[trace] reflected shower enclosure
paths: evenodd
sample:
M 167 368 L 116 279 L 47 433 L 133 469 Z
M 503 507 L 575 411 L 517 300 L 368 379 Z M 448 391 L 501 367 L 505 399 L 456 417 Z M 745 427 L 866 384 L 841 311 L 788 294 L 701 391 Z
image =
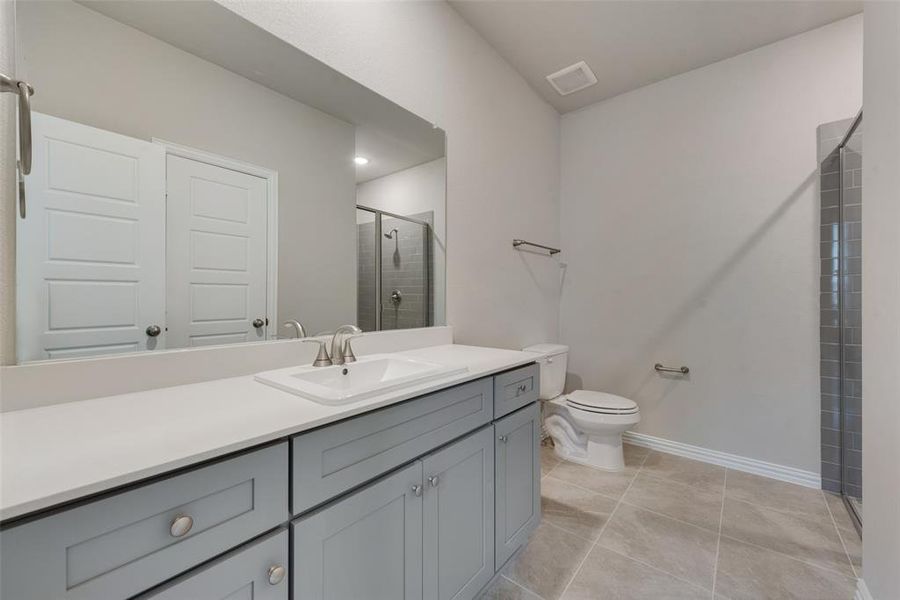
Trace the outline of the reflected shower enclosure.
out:
M 364 331 L 374 331 L 426 327 L 434 324 L 433 285 L 433 251 L 432 212 L 404 216 L 357 205 L 358 253 L 357 324 Z
M 822 472 L 822 488 L 842 495 L 858 528 L 862 527 L 862 457 L 863 447 L 862 414 L 863 407 L 861 302 L 862 298 L 862 112 L 855 118 L 819 126 L 819 148 L 821 181 L 821 324 Z

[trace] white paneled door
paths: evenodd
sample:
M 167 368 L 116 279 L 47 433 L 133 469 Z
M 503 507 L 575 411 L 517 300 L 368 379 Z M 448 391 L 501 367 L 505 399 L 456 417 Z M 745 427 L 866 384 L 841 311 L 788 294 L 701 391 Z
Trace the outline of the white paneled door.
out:
M 185 347 L 262 340 L 266 339 L 267 323 L 267 222 L 268 182 L 265 178 L 170 154 L 167 158 L 167 320 L 170 347 Z
M 33 171 L 25 180 L 28 215 L 17 223 L 17 348 L 19 361 L 72 357 L 165 348 L 165 149 L 151 143 L 42 114 L 33 113 Z M 159 335 L 147 335 L 155 330 L 159 326 Z

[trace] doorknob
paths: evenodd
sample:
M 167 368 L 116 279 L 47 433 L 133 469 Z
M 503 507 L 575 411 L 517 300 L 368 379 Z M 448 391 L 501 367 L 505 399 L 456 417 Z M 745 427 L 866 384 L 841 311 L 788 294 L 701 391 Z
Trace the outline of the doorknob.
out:
M 252 321 L 252 325 L 257 329 L 259 329 L 263 327 L 265 323 L 263 319 L 259 318 L 257 318 Z
M 154 324 L 147 327 L 145 331 L 146 335 L 150 337 L 155 337 L 160 335 L 161 331 L 160 326 Z

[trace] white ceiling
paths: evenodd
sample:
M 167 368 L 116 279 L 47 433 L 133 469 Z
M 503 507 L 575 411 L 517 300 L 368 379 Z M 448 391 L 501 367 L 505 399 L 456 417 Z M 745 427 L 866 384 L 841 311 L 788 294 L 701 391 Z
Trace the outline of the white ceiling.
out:
M 530 84 L 535 90 L 562 114 L 660 80 L 713 63 L 861 12 L 862 2 L 837 0 L 629 0 L 601 1 L 543 0 L 497 0 L 493 1 L 449 0 L 458 13 L 490 43 Z M 595 86 L 561 97 L 546 80 L 546 76 L 581 60 L 585 60 L 600 80 Z
M 445 153 L 445 132 L 387 99 L 244 19 L 216 2 L 210 0 L 183 2 L 166 1 L 152 2 L 136 2 L 132 0 L 78 0 L 85 6 L 296 100 L 354 125 L 356 133 L 356 153 L 370 159 L 369 164 L 356 167 L 357 182 L 362 182 L 443 157 Z

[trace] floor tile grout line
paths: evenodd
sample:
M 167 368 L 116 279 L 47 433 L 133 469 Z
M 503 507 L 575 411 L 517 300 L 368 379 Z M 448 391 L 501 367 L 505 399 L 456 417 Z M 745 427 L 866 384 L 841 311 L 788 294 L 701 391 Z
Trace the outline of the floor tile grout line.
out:
M 831 519 L 831 521 L 837 533 L 843 549 L 852 571 L 857 578 L 859 577 L 856 567 L 853 563 L 840 529 L 837 524 L 834 514 L 827 500 L 824 496 L 824 491 L 820 491 L 825 502 L 827 510 Z
M 557 530 L 574 536 L 582 540 L 593 544 L 596 540 L 584 536 L 584 535 L 574 532 L 559 525 L 542 519 L 542 522 L 551 527 Z
M 599 547 L 604 550 L 617 554 L 629 560 L 640 564 L 644 566 L 688 585 L 696 589 L 704 591 L 710 591 L 709 589 L 681 577 L 642 560 L 638 559 L 618 550 L 617 550 L 600 545 Z
M 727 478 L 728 470 L 726 469 L 723 481 L 722 494 L 722 505 L 720 509 L 720 516 L 717 535 L 717 541 L 715 558 L 714 563 L 712 591 L 711 599 L 715 600 L 716 594 L 717 577 L 719 562 L 719 557 L 721 545 L 722 529 L 724 516 L 724 512 L 727 489 Z
M 811 522 L 819 523 L 819 520 L 814 516 L 791 511 L 786 511 L 766 505 L 748 501 L 740 498 L 730 497 L 729 498 L 726 493 L 726 499 L 734 502 L 738 502 L 765 510 Z
M 828 567 L 798 557 L 751 542 L 723 534 L 719 537 L 743 544 L 799 562 L 817 569 L 842 576 L 849 579 L 854 579 L 855 577 Z M 851 572 L 853 570 L 851 564 Z
M 522 585 L 510 578 L 503 574 L 501 574 L 501 578 L 511 583 L 515 586 L 542 600 L 544 600 L 544 598 L 532 590 Z
M 624 494 L 622 503 L 630 507 L 659 516 L 672 521 L 698 529 L 707 533 L 713 533 L 718 534 L 717 530 L 699 525 L 695 523 L 674 517 L 664 513 L 635 504 L 624 500 Z
M 624 494 L 623 492 L 622 496 L 616 497 L 611 496 L 579 485 L 553 476 L 548 474 L 546 477 L 550 478 L 557 482 L 565 484 L 573 487 L 579 490 L 608 499 L 613 501 L 618 502 Z
M 609 524 L 611 522 L 622 503 L 622 499 L 631 487 L 636 477 L 643 467 L 646 456 L 638 467 L 621 497 L 611 512 L 609 517 L 602 527 L 596 539 L 586 553 L 574 571 L 559 597 L 560 599 L 564 598 L 566 593 L 582 568 L 587 559 L 596 547 Z

